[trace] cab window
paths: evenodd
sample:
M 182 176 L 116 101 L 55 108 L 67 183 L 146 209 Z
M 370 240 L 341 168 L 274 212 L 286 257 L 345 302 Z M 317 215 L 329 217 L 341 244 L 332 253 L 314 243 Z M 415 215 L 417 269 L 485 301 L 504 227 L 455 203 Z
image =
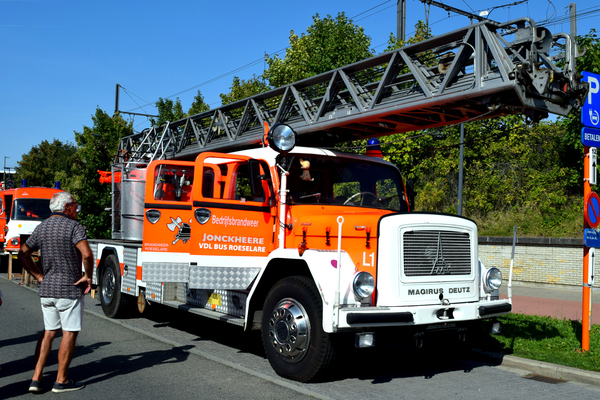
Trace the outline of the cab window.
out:
M 194 167 L 192 166 L 161 164 L 155 168 L 154 177 L 154 183 L 153 196 L 154 200 L 173 201 L 181 201 L 185 202 L 190 201 L 194 175 Z
M 49 206 L 50 199 L 16 199 L 13 206 L 11 218 L 18 220 L 43 220 L 49 217 L 51 213 Z
M 264 194 L 264 190 L 260 190 L 260 193 L 256 194 L 256 197 L 253 197 L 250 184 L 249 168 L 247 162 L 230 164 L 232 171 L 232 178 L 231 183 L 234 190 L 230 191 L 230 196 L 234 197 L 231 199 L 239 200 L 243 202 L 248 201 L 264 202 L 265 199 Z

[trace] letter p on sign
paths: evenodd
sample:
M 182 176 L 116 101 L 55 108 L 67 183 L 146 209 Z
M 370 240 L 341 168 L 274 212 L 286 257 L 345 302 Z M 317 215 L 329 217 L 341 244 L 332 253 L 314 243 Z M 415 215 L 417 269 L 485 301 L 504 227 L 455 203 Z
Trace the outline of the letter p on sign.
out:
M 595 77 L 589 75 L 588 80 L 590 86 L 587 98 L 587 103 L 592 106 L 592 96 L 600 91 L 600 84 L 599 80 Z
M 582 107 L 581 118 L 581 122 L 585 127 L 596 128 L 600 128 L 600 75 L 584 71 L 582 73 L 583 77 L 583 81 L 588 83 L 589 85 L 588 93 L 585 101 Z

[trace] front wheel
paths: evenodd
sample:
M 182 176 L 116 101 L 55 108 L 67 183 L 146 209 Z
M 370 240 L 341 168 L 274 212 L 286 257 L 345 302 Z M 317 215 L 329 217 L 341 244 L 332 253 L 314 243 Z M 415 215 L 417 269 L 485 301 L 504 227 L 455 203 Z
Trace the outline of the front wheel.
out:
M 106 316 L 110 318 L 116 318 L 124 314 L 126 297 L 121 291 L 121 277 L 119 265 L 115 256 L 110 254 L 105 260 L 100 285 L 100 298 L 103 311 Z
M 262 320 L 262 338 L 267 357 L 272 367 L 280 376 L 302 382 L 309 381 L 324 372 L 333 359 L 334 352 L 329 335 L 322 329 L 322 304 L 320 296 L 311 280 L 302 276 L 295 276 L 282 279 L 272 288 L 265 301 Z

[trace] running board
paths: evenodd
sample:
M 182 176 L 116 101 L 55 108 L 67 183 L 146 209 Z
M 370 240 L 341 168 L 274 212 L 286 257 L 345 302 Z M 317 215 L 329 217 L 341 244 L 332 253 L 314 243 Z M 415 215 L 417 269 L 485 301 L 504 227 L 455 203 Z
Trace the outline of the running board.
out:
M 220 313 L 216 311 L 206 309 L 202 307 L 196 306 L 191 305 L 176 301 L 163 301 L 162 304 L 171 307 L 213 319 L 228 323 L 234 325 L 239 326 L 243 328 L 245 325 L 245 319 L 234 316 Z

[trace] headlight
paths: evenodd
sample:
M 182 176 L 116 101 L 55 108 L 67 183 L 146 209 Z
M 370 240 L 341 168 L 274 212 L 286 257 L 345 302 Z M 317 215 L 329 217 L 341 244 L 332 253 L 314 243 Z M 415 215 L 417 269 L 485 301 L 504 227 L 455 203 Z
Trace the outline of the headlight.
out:
M 269 146 L 278 152 L 286 154 L 293 149 L 296 143 L 296 134 L 294 130 L 290 127 L 284 124 L 277 123 L 272 126 L 269 132 L 268 137 Z
M 20 241 L 18 237 L 15 237 L 10 240 L 11 245 L 16 247 L 20 246 Z
M 501 271 L 497 268 L 489 268 L 485 273 L 483 281 L 485 292 L 489 293 L 495 290 L 499 289 L 502 283 L 502 275 Z
M 372 295 L 375 289 L 375 282 L 374 278 L 370 273 L 366 272 L 358 272 L 355 276 L 353 282 L 353 291 L 357 298 L 362 299 L 366 298 Z

